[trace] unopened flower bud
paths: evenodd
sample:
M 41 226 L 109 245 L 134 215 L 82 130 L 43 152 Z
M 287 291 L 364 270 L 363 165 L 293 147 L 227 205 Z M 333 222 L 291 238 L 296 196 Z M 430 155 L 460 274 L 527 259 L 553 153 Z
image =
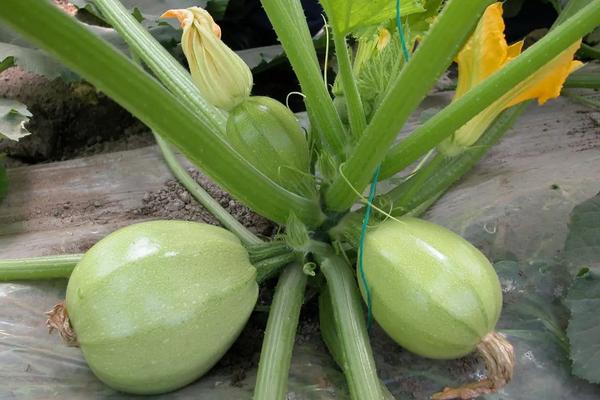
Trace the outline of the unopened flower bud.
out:
M 181 45 L 189 65 L 193 81 L 205 98 L 214 105 L 225 110 L 231 109 L 249 97 L 253 83 L 252 74 L 247 64 L 221 40 L 221 30 L 207 11 L 199 7 L 189 7 L 191 8 L 169 10 L 163 14 L 161 18 L 177 18 L 183 30 Z

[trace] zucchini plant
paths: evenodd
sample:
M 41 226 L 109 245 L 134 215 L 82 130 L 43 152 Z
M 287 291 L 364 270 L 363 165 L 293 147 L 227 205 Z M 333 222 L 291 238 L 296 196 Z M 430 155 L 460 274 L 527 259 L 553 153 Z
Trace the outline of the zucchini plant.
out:
M 191 252 L 181 261 L 192 269 L 173 273 L 177 289 L 212 282 L 202 294 L 189 289 L 194 297 L 207 300 L 243 271 L 251 271 L 254 264 L 258 283 L 275 275 L 283 265 L 289 264 L 279 278 L 261 356 L 255 392 L 256 399 L 281 399 L 285 394 L 294 335 L 307 278 L 317 264 L 321 287 L 320 303 L 326 344 L 344 371 L 352 399 L 382 399 L 391 396 L 379 382 L 367 331 L 372 316 L 400 345 L 423 356 L 437 358 L 459 357 L 477 349 L 488 365 L 488 379 L 434 395 L 436 399 L 469 398 L 497 390 L 511 379 L 514 356 L 511 344 L 493 330 L 502 306 L 498 280 L 487 259 L 462 239 L 438 226 L 406 217 L 419 214 L 474 165 L 508 129 L 530 99 L 542 103 L 558 95 L 568 75 L 580 65 L 573 58 L 584 36 L 600 24 L 600 0 L 570 0 L 555 27 L 540 41 L 523 51 L 523 42 L 508 45 L 503 34 L 502 4 L 487 0 L 405 0 L 322 0 L 335 52 L 338 74 L 333 83 L 324 77 L 299 0 L 262 0 L 263 6 L 300 83 L 311 125 L 306 135 L 289 109 L 272 99 L 251 97 L 252 75 L 243 61 L 220 40 L 220 29 L 206 9 L 165 10 L 165 17 L 177 18 L 183 29 L 182 45 L 191 73 L 178 63 L 117 0 L 94 0 L 95 9 L 119 32 L 137 58 L 133 61 L 72 19 L 45 2 L 3 1 L 0 5 L 0 20 L 52 55 L 123 106 L 153 130 L 172 170 L 248 249 L 234 251 L 204 235 L 194 236 L 195 227 L 175 222 L 163 225 L 173 237 L 163 238 L 176 252 Z M 186 329 L 199 329 L 197 337 L 169 333 L 171 314 L 163 316 L 164 338 L 177 338 L 170 348 L 177 352 L 188 339 L 198 351 L 211 348 L 205 359 L 173 360 L 173 375 L 145 384 L 150 377 L 112 369 L 117 343 L 128 353 L 123 360 L 133 369 L 155 342 L 139 315 L 123 321 L 103 321 L 117 330 L 138 329 L 148 336 L 134 345 L 121 338 L 113 342 L 89 330 L 99 324 L 92 313 L 79 310 L 81 276 L 103 268 L 104 258 L 114 257 L 114 265 L 126 265 L 127 279 L 114 276 L 112 286 L 97 289 L 110 291 L 126 282 L 153 286 L 145 272 L 160 263 L 154 255 L 147 264 L 127 261 L 128 249 L 113 249 L 110 236 L 83 256 L 0 261 L 0 279 L 67 277 L 77 262 L 67 293 L 66 313 L 58 314 L 59 327 L 70 327 L 64 320 L 72 306 L 73 327 L 91 367 L 101 379 L 121 390 L 154 393 L 176 389 L 204 373 L 229 344 L 248 316 L 248 306 L 256 301 L 255 283 L 245 278 L 238 302 L 228 309 L 202 304 L 191 308 Z M 170 151 L 171 144 L 239 201 L 285 228 L 285 242 L 263 242 L 247 231 L 187 178 Z M 458 89 L 452 103 L 399 141 L 396 135 L 455 58 L 459 67 Z M 376 184 L 402 172 L 419 159 L 419 167 L 388 192 L 376 196 Z M 158 231 L 144 224 L 113 234 L 132 243 Z M 219 339 L 207 324 L 221 317 L 231 335 Z M 221 252 L 208 259 L 193 243 L 205 240 Z M 206 271 L 206 267 L 230 262 L 231 271 Z M 101 300 L 87 299 L 86 307 L 111 308 Z M 135 301 L 124 296 L 118 306 Z M 167 351 L 158 362 L 174 356 Z M 203 267 L 196 277 L 194 267 Z M 370 187 L 368 198 L 361 196 Z

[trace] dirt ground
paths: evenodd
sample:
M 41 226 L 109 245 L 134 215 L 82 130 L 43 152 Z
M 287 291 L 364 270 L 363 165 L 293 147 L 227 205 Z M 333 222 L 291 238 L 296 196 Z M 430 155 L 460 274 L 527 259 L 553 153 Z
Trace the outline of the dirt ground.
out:
M 0 96 L 17 100 L 25 104 L 33 115 L 26 127 L 32 134 L 16 142 L 3 141 L 0 145 L 0 152 L 5 152 L 9 157 L 9 166 L 47 162 L 69 159 L 107 152 L 131 149 L 154 144 L 153 137 L 146 127 L 115 103 L 85 83 L 66 83 L 59 79 L 51 81 L 16 68 L 10 68 L 0 74 Z

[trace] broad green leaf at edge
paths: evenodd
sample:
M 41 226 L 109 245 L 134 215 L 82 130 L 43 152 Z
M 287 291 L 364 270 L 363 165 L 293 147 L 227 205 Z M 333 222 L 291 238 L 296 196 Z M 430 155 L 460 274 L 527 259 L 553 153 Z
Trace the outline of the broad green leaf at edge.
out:
M 376 25 L 394 18 L 396 14 L 396 5 L 395 1 L 383 0 L 320 0 L 326 12 L 333 29 L 342 34 L 347 34 L 354 31 L 359 28 L 372 25 Z M 408 15 L 425 11 L 422 0 L 402 0 L 401 5 L 400 12 L 403 17 Z
M 600 383 L 600 237 L 600 193 L 594 197 L 582 203 L 574 208 L 569 226 L 569 232 L 565 246 L 565 256 L 570 265 L 571 273 L 577 275 L 566 299 L 566 304 L 570 310 L 571 316 L 567 332 L 571 348 L 572 372 L 577 376 L 594 383 Z
M 600 275 L 591 272 L 576 279 L 567 296 L 566 303 L 571 312 L 571 317 L 567 331 L 571 347 L 572 370 L 573 374 L 594 383 L 600 383 Z

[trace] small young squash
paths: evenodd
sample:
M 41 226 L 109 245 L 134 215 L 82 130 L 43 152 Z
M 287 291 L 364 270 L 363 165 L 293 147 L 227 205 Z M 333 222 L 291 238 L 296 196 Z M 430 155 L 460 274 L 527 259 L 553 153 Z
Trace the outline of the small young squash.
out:
M 287 107 L 272 98 L 256 96 L 249 97 L 231 111 L 227 121 L 226 134 L 228 142 L 246 159 L 265 175 L 281 185 L 289 189 L 295 186 L 288 181 L 294 172 L 309 174 L 309 151 L 306 137 L 294 115 Z
M 502 303 L 502 295 L 500 283 L 493 267 L 483 254 L 460 236 L 438 225 L 415 218 L 403 218 L 399 221 L 386 221 L 367 234 L 365 240 L 364 267 L 372 298 L 372 311 L 375 319 L 392 338 L 403 347 L 419 355 L 437 359 L 448 359 L 460 357 L 472 352 L 483 339 L 494 330 L 500 314 Z M 365 292 L 361 282 L 363 297 Z
M 117 390 L 139 394 L 156 394 L 175 390 L 197 379 L 211 368 L 224 354 L 240 333 L 254 307 L 258 293 L 258 286 L 255 280 L 256 271 L 249 261 L 247 252 L 238 239 L 227 230 L 206 224 L 178 221 L 152 221 L 128 226 L 109 235 L 91 248 L 76 267 L 69 281 L 66 296 L 66 307 L 69 319 L 87 363 L 100 380 Z

